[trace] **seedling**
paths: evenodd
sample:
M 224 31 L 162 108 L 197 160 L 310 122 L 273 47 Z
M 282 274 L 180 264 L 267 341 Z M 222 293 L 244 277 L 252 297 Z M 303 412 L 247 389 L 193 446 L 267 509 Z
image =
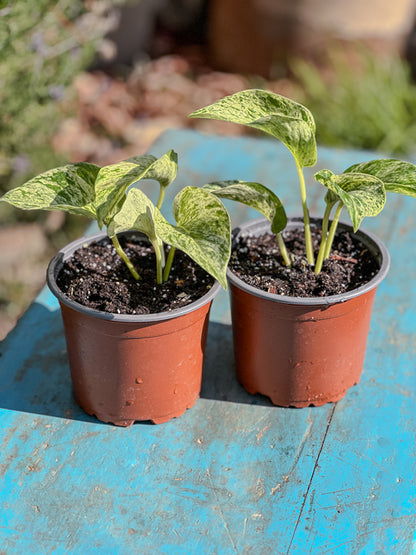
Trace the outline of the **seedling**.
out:
M 306 256 L 309 264 L 314 266 L 315 273 L 319 275 L 324 260 L 330 256 L 333 241 L 342 209 L 345 207 L 351 219 L 354 231 L 357 231 L 364 217 L 375 216 L 381 212 L 386 202 L 386 192 L 393 192 L 416 197 L 416 166 L 408 162 L 390 159 L 384 159 L 353 165 L 338 175 L 326 169 L 315 173 L 314 178 L 327 188 L 322 226 L 322 236 L 316 263 L 312 245 L 306 185 L 303 171 L 305 167 L 314 166 L 317 160 L 317 151 L 315 134 L 316 128 L 313 116 L 306 107 L 283 96 L 265 90 L 249 89 L 223 98 L 213 104 L 192 113 L 189 117 L 214 119 L 242 124 L 264 132 L 281 141 L 290 151 L 294 159 L 299 180 L 300 192 L 305 234 Z M 282 203 L 271 190 L 261 184 L 236 180 L 209 183 L 204 188 L 223 198 L 229 198 L 246 204 L 256 209 L 268 218 L 272 225 L 272 232 L 276 233 L 284 264 L 290 267 L 291 261 L 284 245 L 282 233 L 286 225 L 287 219 Z M 331 224 L 329 219 L 334 210 L 334 215 Z
M 7 192 L 0 200 L 26 210 L 40 209 L 57 210 L 80 215 L 96 220 L 100 229 L 105 227 L 114 247 L 136 280 L 140 280 L 140 274 L 120 245 L 117 235 L 128 230 L 141 232 L 147 236 L 155 250 L 157 282 L 159 284 L 168 279 L 176 248 L 182 250 L 226 288 L 226 269 L 230 254 L 231 244 L 230 220 L 227 212 L 220 200 L 206 189 L 189 186 L 182 189 L 173 200 L 173 212 L 177 225 L 171 225 L 160 212 L 166 191 L 177 175 L 177 154 L 172 150 L 158 159 L 151 155 L 137 156 L 102 168 L 90 163 L 71 164 L 50 170 Z M 159 195 L 156 205 L 136 186 L 141 179 L 151 179 L 159 182 Z M 171 246 L 168 255 L 165 260 L 164 244 Z

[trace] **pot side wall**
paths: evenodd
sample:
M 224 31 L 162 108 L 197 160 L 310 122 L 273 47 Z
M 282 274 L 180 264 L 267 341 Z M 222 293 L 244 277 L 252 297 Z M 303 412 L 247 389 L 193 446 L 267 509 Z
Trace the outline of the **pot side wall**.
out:
M 137 420 L 161 423 L 180 415 L 193 405 L 199 396 L 201 385 L 203 357 L 205 347 L 211 301 L 195 311 L 170 319 L 153 323 L 131 323 L 110 321 L 94 318 L 76 311 L 60 302 L 64 325 L 74 394 L 78 404 L 89 414 L 94 415 L 100 420 L 126 426 Z
M 275 405 L 284 406 L 305 407 L 311 405 L 318 406 L 341 399 L 348 389 L 359 382 L 363 366 L 374 300 L 377 288 L 388 272 L 390 259 L 387 249 L 377 237 L 368 232 L 359 231 L 354 234 L 379 262 L 380 269 L 369 282 L 352 291 L 327 297 L 298 298 L 275 295 L 245 284 L 229 268 L 228 272 L 235 360 L 237 377 L 248 392 L 265 394 Z M 270 224 L 264 217 L 244 224 L 234 231 L 234 243 L 241 234 L 257 235 L 270 231 Z M 303 222 L 301 218 L 289 218 L 288 228 L 302 226 Z M 339 222 L 339 228 L 354 233 L 350 225 Z M 311 218 L 311 225 L 321 226 L 321 219 Z
M 363 365 L 372 310 L 376 288 L 360 297 L 327 307 L 306 307 L 278 303 L 251 295 L 231 284 L 231 304 L 235 358 L 238 379 L 249 393 L 262 393 L 268 396 L 275 405 L 302 407 L 313 405 L 317 406 L 342 398 L 348 389 L 359 382 Z

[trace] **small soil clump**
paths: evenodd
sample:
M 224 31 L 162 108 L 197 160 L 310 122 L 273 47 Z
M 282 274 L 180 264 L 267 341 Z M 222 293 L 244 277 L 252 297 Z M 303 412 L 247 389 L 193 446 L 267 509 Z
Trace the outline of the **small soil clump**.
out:
M 117 253 L 111 241 L 107 238 L 77 250 L 71 258 L 65 262 L 57 278 L 57 284 L 67 297 L 87 307 L 105 312 L 123 314 L 146 314 L 170 311 L 187 305 L 203 296 L 213 285 L 214 279 L 181 251 L 176 251 L 170 275 L 168 281 L 160 285 L 156 284 L 156 261 L 153 248 L 144 240 L 132 237 L 120 237 L 120 243 L 142 278 L 136 282 Z
M 283 263 L 276 237 L 270 233 L 266 233 L 257 237 L 248 235 L 241 236 L 234 248 L 230 262 L 230 268 L 241 280 L 250 285 L 268 292 L 280 295 L 299 297 L 321 297 L 339 294 L 355 289 L 371 280 L 379 269 L 379 265 L 367 248 L 348 232 L 340 231 L 336 234 L 330 257 L 324 263 L 320 275 L 315 275 L 314 268 L 307 263 L 305 251 L 305 241 L 303 229 L 286 230 L 283 235 L 288 252 L 292 259 L 292 268 L 287 268 Z M 312 239 L 316 259 L 318 252 L 321 236 L 321 231 L 312 227 Z

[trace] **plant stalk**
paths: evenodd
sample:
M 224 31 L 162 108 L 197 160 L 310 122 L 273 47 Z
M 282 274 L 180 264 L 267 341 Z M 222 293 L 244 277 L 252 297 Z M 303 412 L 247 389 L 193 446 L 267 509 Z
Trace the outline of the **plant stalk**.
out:
M 160 186 L 160 188 L 159 197 L 157 202 L 156 207 L 160 210 L 164 199 L 166 187 L 162 186 Z
M 301 199 L 303 211 L 304 227 L 305 236 L 306 252 L 307 260 L 310 265 L 314 265 L 314 256 L 312 244 L 312 239 L 311 235 L 309 213 L 307 205 L 307 199 L 305 181 L 303 172 L 301 167 L 295 159 L 298 174 L 301 194 Z
M 126 265 L 132 275 L 136 281 L 141 279 L 140 275 L 139 275 L 131 261 L 126 254 L 122 248 L 119 242 L 117 235 L 114 235 L 111 239 L 116 250 L 116 251 L 122 259 Z
M 330 254 L 335 234 L 338 224 L 343 205 L 342 201 L 340 201 L 337 207 L 328 235 L 325 248 L 324 259 L 328 258 Z
M 156 280 L 159 285 L 163 283 L 163 269 L 164 253 L 162 252 L 163 246 L 156 238 L 149 238 L 154 248 L 156 259 L 156 271 L 157 273 Z
M 280 232 L 276 234 L 281 254 L 284 263 L 289 269 L 291 266 L 291 261 L 289 257 L 283 237 L 281 233 Z
M 329 223 L 329 219 L 333 204 L 327 204 L 325 210 L 322 222 L 322 234 L 320 246 L 314 272 L 316 276 L 320 273 L 324 259 L 325 250 L 327 242 L 328 231 Z
M 171 245 L 167 258 L 166 263 L 163 274 L 163 280 L 164 282 L 168 280 L 173 261 L 175 252 L 176 252 L 176 248 L 172 246 Z

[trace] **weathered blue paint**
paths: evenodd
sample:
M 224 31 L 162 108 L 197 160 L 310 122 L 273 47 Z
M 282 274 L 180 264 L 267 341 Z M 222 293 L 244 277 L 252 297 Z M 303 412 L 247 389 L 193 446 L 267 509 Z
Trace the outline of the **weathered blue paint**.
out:
M 379 219 L 365 221 L 365 226 L 379 234 L 388 245 L 392 259 L 391 273 L 378 290 L 362 382 L 335 405 L 296 410 L 273 407 L 265 398 L 248 396 L 234 378 L 228 301 L 226 293 L 216 299 L 212 312 L 201 400 L 182 417 L 162 425 L 137 424 L 127 429 L 106 425 L 84 414 L 72 399 L 61 320 L 56 301 L 45 288 L 7 339 L 0 346 L 0 553 L 10 555 L 100 555 L 205 553 L 210 554 L 411 554 L 416 548 L 415 405 L 416 261 L 409 254 L 416 239 L 414 224 L 414 200 L 391 196 L 385 212 Z M 158 155 L 173 147 L 178 151 L 180 167 L 177 188 L 221 178 L 243 178 L 279 185 L 276 189 L 293 214 L 299 204 L 296 173 L 288 153 L 275 142 L 262 139 L 206 137 L 189 131 L 166 133 L 151 152 Z M 321 164 L 339 172 L 354 162 L 374 158 L 373 154 L 320 149 Z M 310 193 L 314 214 L 319 214 L 320 184 L 311 185 Z M 235 223 L 247 217 L 245 208 L 233 213 Z

